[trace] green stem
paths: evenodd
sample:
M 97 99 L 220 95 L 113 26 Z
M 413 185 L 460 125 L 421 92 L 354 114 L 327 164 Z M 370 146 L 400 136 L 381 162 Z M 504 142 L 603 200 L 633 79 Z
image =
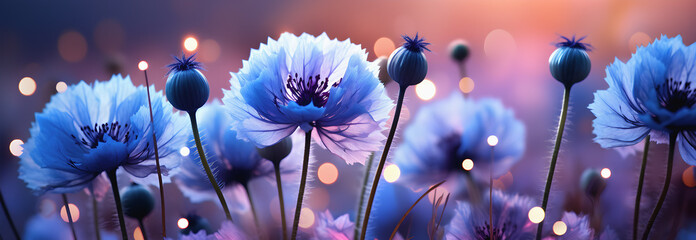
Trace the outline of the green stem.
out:
M 633 225 L 633 240 L 637 240 L 638 225 L 640 209 L 641 197 L 644 180 L 645 172 L 647 163 L 648 153 L 650 142 L 650 135 L 648 134 L 645 139 L 645 142 L 643 154 L 639 178 L 637 190 L 635 202 L 634 214 Z
M 311 129 L 305 133 L 305 140 L 303 166 L 301 175 L 301 179 L 297 201 L 295 209 L 293 225 L 291 239 L 294 240 L 296 239 L 297 232 L 299 224 L 300 215 L 304 193 L 309 162 L 309 156 L 311 144 Z
M 98 209 L 98 204 L 94 191 L 92 191 L 91 196 L 92 205 L 93 209 L 93 218 L 96 236 L 96 238 L 97 240 L 101 240 L 101 236 L 99 224 Z
M 398 123 L 401 110 L 403 103 L 405 92 L 407 88 L 405 85 L 400 88 L 396 106 L 392 123 L 388 137 L 386 141 L 384 149 L 377 169 L 374 177 L 364 216 L 364 219 L 362 224 L 361 235 L 360 239 L 363 240 L 365 239 L 367 227 L 369 222 L 370 214 L 373 202 L 381 175 L 383 169 L 388 155 L 389 150 L 395 134 Z
M 128 240 L 127 231 L 126 229 L 121 200 L 117 182 L 116 169 L 112 170 L 110 170 L 106 172 L 111 184 L 117 211 L 122 237 L 123 240 Z
M 0 204 L 2 207 L 6 217 L 9 223 L 14 235 L 15 235 L 16 239 L 21 239 L 21 238 L 17 229 L 12 219 L 7 207 L 6 203 L 2 194 L 2 191 L 0 191 Z
M 148 104 L 149 106 L 151 123 L 152 131 L 153 144 L 155 156 L 158 179 L 160 198 L 161 211 L 162 233 L 163 238 L 166 238 L 165 205 L 164 195 L 163 182 L 161 171 L 156 134 L 154 130 L 154 119 L 153 114 L 150 94 L 149 87 L 149 81 L 147 75 L 147 71 L 143 70 L 145 76 L 148 100 Z
M 369 180 L 370 170 L 371 170 L 374 159 L 374 151 L 369 157 L 366 166 L 363 183 L 361 188 L 358 207 L 357 208 L 356 218 L 354 230 L 354 240 L 357 240 L 359 236 L 359 227 L 362 220 L 362 212 L 367 186 Z
M 215 191 L 225 213 L 227 220 L 233 221 L 228 207 L 224 197 L 218 184 L 216 180 L 213 175 L 209 165 L 201 142 L 197 125 L 196 115 L 195 117 L 196 112 L 194 111 L 188 113 L 190 117 L 193 132 L 197 150 L 200 157 L 201 162 L 207 176 Z
M 542 205 L 541 207 L 544 211 L 546 213 L 548 201 L 549 196 L 554 174 L 563 134 L 567 115 L 569 101 L 570 91 L 570 87 L 566 87 L 564 91 L 562 107 L 560 118 L 558 125 L 557 134 L 550 164 L 548 175 L 545 186 L 543 197 Z M 543 219 L 538 225 L 536 239 L 539 240 L 542 238 L 542 233 L 544 221 Z
M 141 233 L 143 237 L 144 240 L 148 240 L 148 238 L 146 232 L 145 227 L 143 223 L 143 219 L 137 219 L 138 221 L 138 223 L 140 227 Z
M 69 225 L 70 226 L 73 237 L 73 239 L 77 240 L 77 235 L 75 229 L 73 220 L 70 208 L 69 207 L 69 203 L 67 197 L 68 196 L 64 193 L 62 194 L 61 194 L 65 209 L 67 214 Z
M 248 183 L 243 183 L 245 184 L 242 184 L 246 192 L 246 193 L 250 206 L 253 216 L 255 225 L 260 239 L 265 239 L 263 232 L 261 230 L 261 225 L 260 225 L 257 213 L 250 190 L 249 191 Z
M 661 194 L 649 220 L 642 238 L 643 240 L 647 240 L 651 229 L 664 202 L 666 198 L 670 184 L 672 173 L 673 163 L 675 150 L 676 140 L 678 133 L 670 133 L 668 162 L 667 163 L 667 174 L 666 172 L 663 188 Z
M 285 213 L 284 200 L 281 181 L 280 165 L 279 161 L 277 164 L 274 160 L 273 162 L 276 179 L 280 209 L 281 219 L 282 228 L 283 240 L 287 240 L 287 226 Z

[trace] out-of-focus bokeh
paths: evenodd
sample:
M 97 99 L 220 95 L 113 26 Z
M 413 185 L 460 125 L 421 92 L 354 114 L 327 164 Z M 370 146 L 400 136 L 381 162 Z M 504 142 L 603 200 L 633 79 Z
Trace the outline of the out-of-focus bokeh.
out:
M 204 66 L 211 89 L 211 99 L 222 97 L 222 88 L 229 88 L 230 71 L 238 71 L 251 50 L 284 32 L 320 34 L 325 31 L 331 38 L 348 39 L 365 47 L 371 60 L 387 55 L 402 43 L 401 35 L 418 33 L 430 42 L 428 81 L 408 91 L 406 98 L 406 118 L 400 123 L 403 129 L 422 105 L 465 91 L 473 98 L 490 97 L 500 98 L 528 126 L 527 149 L 522 160 L 503 178 L 496 180 L 497 187 L 540 199 L 545 179 L 554 132 L 561 103 L 562 86 L 549 75 L 548 58 L 560 36 L 587 36 L 586 41 L 592 45 L 592 70 L 588 79 L 574 86 L 571 96 L 571 112 L 555 180 L 547 218 L 558 219 L 561 215 L 552 209 L 585 209 L 580 196 L 570 194 L 579 191 L 578 178 L 585 168 L 609 169 L 606 193 L 617 196 L 603 200 L 625 207 L 605 210 L 620 224 L 630 220 L 640 156 L 621 157 L 615 150 L 604 150 L 592 141 L 592 121 L 594 117 L 587 108 L 596 90 L 606 88 L 604 68 L 615 59 L 627 60 L 638 46 L 647 44 L 662 34 L 670 36 L 681 34 L 687 46 L 696 40 L 695 1 L 573 0 L 561 1 L 517 0 L 464 1 L 460 0 L 306 1 L 39 1 L 1 1 L 0 6 L 0 113 L 0 141 L 5 149 L 0 160 L 0 186 L 19 229 L 24 229 L 29 218 L 46 207 L 60 211 L 60 196 L 35 197 L 17 177 L 18 156 L 22 151 L 21 143 L 28 139 L 35 112 L 41 111 L 52 95 L 79 81 L 107 80 L 114 73 L 129 75 L 136 84 L 144 84 L 144 76 L 137 66 L 141 60 L 148 61 L 150 81 L 161 91 L 171 56 L 195 53 Z M 318 174 L 308 201 L 301 226 L 311 226 L 314 214 L 329 209 L 337 216 L 346 213 L 354 214 L 363 165 L 350 166 L 325 153 L 319 153 L 313 174 Z M 171 183 L 165 189 L 169 197 L 167 208 L 169 230 L 174 234 L 179 217 L 193 211 L 207 217 L 216 228 L 223 218 L 214 203 L 190 204 Z M 646 216 L 661 188 L 666 150 L 665 145 L 653 145 L 644 193 Z M 695 183 L 683 161 L 676 161 L 672 192 L 667 203 L 681 208 L 680 213 L 694 213 L 693 207 L 682 207 L 683 196 L 693 196 Z M 463 81 L 459 66 L 449 58 L 448 45 L 455 40 L 464 40 L 470 48 L 470 55 L 465 63 L 466 77 Z M 90 208 L 88 197 L 81 192 L 68 195 L 80 210 Z M 90 215 L 84 210 L 77 222 L 79 228 L 90 229 Z M 259 196 L 261 209 L 277 209 L 277 201 Z M 398 167 L 385 170 L 386 181 L 392 182 L 399 178 Z M 157 209 L 148 222 L 156 234 L 159 214 Z M 0 216 L 0 233 L 10 233 L 5 217 Z M 397 87 L 392 82 L 387 88 L 391 97 L 396 99 Z M 619 225 L 615 229 L 630 229 L 630 225 Z M 131 222 L 128 229 L 135 230 L 135 224 Z

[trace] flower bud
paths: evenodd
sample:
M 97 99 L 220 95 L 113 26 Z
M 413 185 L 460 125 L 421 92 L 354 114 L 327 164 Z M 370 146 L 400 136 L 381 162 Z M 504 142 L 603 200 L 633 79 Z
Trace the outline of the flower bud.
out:
M 456 40 L 451 43 L 449 47 L 450 53 L 450 57 L 457 62 L 460 63 L 464 62 L 468 57 L 470 53 L 469 47 L 466 44 L 463 40 Z
M 388 73 L 387 66 L 388 62 L 388 58 L 383 56 L 381 57 L 380 57 L 374 61 L 379 67 L 379 71 L 378 78 L 383 85 L 385 85 L 392 81 L 392 80 Z
M 195 111 L 207 102 L 209 95 L 209 85 L 204 75 L 198 70 L 201 68 L 200 63 L 194 60 L 195 54 L 187 58 L 184 54 L 181 58 L 175 57 L 176 62 L 168 65 L 170 69 L 165 88 L 167 98 L 172 105 L 177 109 L 191 113 Z
M 123 189 L 121 195 L 121 201 L 123 209 L 125 215 L 136 219 L 142 219 L 148 215 L 154 208 L 155 200 L 149 190 L 143 186 L 135 183 Z
M 423 50 L 431 51 L 427 47 L 428 43 L 424 42 L 423 38 L 419 39 L 417 33 L 414 38 L 403 36 L 405 43 L 391 54 L 388 60 L 387 68 L 389 76 L 402 87 L 405 87 L 417 84 L 424 80 L 428 69 L 428 65 Z
M 606 179 L 603 178 L 598 170 L 594 169 L 586 169 L 583 173 L 580 180 L 580 186 L 583 191 L 589 196 L 593 198 L 597 198 L 601 195 L 604 190 L 606 186 Z
M 292 141 L 291 136 L 289 136 L 274 144 L 263 148 L 257 148 L 258 153 L 261 157 L 269 160 L 275 164 L 279 164 L 281 160 L 282 160 L 289 155 L 292 149 Z
M 555 44 L 558 48 L 550 55 L 549 62 L 550 72 L 555 79 L 564 84 L 564 86 L 568 88 L 577 83 L 583 80 L 588 76 L 591 69 L 591 62 L 587 53 L 588 49 L 592 45 L 580 42 L 585 38 L 583 37 L 576 39 L 573 35 L 572 39 L 562 37 L 565 41 Z

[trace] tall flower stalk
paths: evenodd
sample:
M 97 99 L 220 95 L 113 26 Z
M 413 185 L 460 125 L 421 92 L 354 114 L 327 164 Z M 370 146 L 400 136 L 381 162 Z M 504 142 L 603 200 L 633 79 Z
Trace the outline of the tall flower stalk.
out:
M 638 226 L 640 210 L 641 197 L 645 174 L 646 166 L 647 164 L 648 154 L 650 143 L 650 137 L 651 136 L 647 135 L 644 141 L 645 141 L 642 159 L 637 189 L 635 201 L 634 213 L 633 224 L 633 240 L 636 240 L 638 236 Z
M 669 150 L 667 164 L 667 168 L 664 182 L 662 190 L 657 203 L 649 219 L 645 230 L 642 239 L 647 240 L 650 234 L 651 228 L 652 228 L 666 198 L 671 181 L 675 149 L 678 135 L 675 133 L 671 133 L 669 136 Z
M 304 192 L 306 183 L 307 174 L 309 163 L 309 157 L 311 145 L 311 130 L 305 133 L 304 152 L 303 162 L 298 195 L 295 210 L 292 230 L 291 239 L 296 239 L 299 222 L 302 206 L 304 196 Z
M 369 179 L 370 174 L 374 160 L 374 153 L 372 153 L 368 159 L 366 165 L 364 174 L 364 178 L 361 189 L 357 208 L 356 219 L 354 229 L 354 239 L 358 239 L 360 230 L 359 228 L 362 218 L 364 201 Z
M 585 79 L 589 74 L 591 67 L 591 63 L 587 51 L 590 45 L 580 42 L 585 38 L 583 37 L 576 39 L 573 35 L 572 39 L 561 37 L 565 40 L 555 45 L 558 47 L 552 54 L 549 60 L 550 71 L 553 77 L 564 85 L 564 91 L 562 105 L 555 142 L 543 195 L 542 205 L 541 208 L 546 212 L 551 187 L 554 175 L 561 144 L 567 116 L 571 87 L 575 84 Z M 542 239 L 542 233 L 544 222 L 543 220 L 538 224 L 536 238 L 538 240 Z
M 9 224 L 11 229 L 13 233 L 17 239 L 21 239 L 16 227 L 8 210 L 7 206 L 5 202 L 4 197 L 2 194 L 2 191 L 0 191 L 0 204 L 3 209 L 4 212 Z
M 209 86 L 205 77 L 199 70 L 201 68 L 200 63 L 195 62 L 195 54 L 188 57 L 184 55 L 180 58 L 175 58 L 175 63 L 169 65 L 170 70 L 166 85 L 166 90 L 167 98 L 174 107 L 182 111 L 186 111 L 190 118 L 191 125 L 196 147 L 198 153 L 203 167 L 208 179 L 213 187 L 228 220 L 233 221 L 226 201 L 218 183 L 215 178 L 208 163 L 204 149 L 201 143 L 196 116 L 196 111 L 207 102 L 209 95 Z
M 428 67 L 424 52 L 429 44 L 417 35 L 413 38 L 404 35 L 405 43 L 391 54 L 388 60 L 387 68 L 390 76 L 395 82 L 399 83 L 399 93 L 391 127 L 374 177 L 366 207 L 361 232 L 361 240 L 365 239 L 368 224 L 372 207 L 376 192 L 387 157 L 397 128 L 405 93 L 408 86 L 415 85 L 421 82 L 426 77 Z
M 282 187 L 281 172 L 281 161 L 287 157 L 291 153 L 293 146 L 293 142 L 290 136 L 285 138 L 276 144 L 263 148 L 257 148 L 259 155 L 264 158 L 267 159 L 273 163 L 273 169 L 275 174 L 275 178 L 278 195 L 279 203 L 279 207 L 281 219 L 282 237 L 284 240 L 287 239 L 287 226 L 285 212 L 284 199 Z
M 154 152 L 155 153 L 156 167 L 158 179 L 158 186 L 160 197 L 161 214 L 162 236 L 166 239 L 166 221 L 164 193 L 162 174 L 159 157 L 156 135 L 154 131 L 152 133 Z M 139 64 L 139 69 L 144 73 L 146 85 L 146 89 L 148 90 L 148 104 L 150 115 L 150 121 L 154 126 L 154 118 L 153 114 L 152 109 L 151 97 L 149 93 L 149 81 L 147 73 L 148 63 L 142 60 Z M 144 237 L 144 227 L 141 227 Z

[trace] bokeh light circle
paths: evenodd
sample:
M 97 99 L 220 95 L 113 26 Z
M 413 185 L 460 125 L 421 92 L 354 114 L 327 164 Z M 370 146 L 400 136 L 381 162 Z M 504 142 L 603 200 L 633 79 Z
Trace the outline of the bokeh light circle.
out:
M 18 85 L 18 88 L 21 94 L 25 96 L 29 96 L 33 94 L 36 90 L 37 86 L 35 81 L 33 78 L 29 77 L 25 77 L 20 80 L 20 81 Z
M 463 77 L 459 82 L 459 89 L 464 93 L 471 93 L 474 89 L 475 85 L 474 80 L 468 77 Z
M 314 212 L 310 209 L 305 207 L 306 208 L 302 208 L 300 214 L 299 227 L 304 228 L 309 228 L 314 224 L 315 220 L 315 216 Z
M 10 152 L 13 156 L 20 157 L 23 152 L 23 146 L 21 146 L 25 143 L 20 139 L 15 139 L 10 142 L 9 147 Z
M 390 39 L 386 37 L 378 38 L 374 45 L 374 52 L 377 57 L 386 57 L 390 56 L 393 51 L 395 50 L 395 46 L 394 42 Z
M 469 171 L 473 169 L 474 165 L 474 164 L 473 160 L 469 159 L 466 159 L 462 161 L 462 167 L 464 170 Z
M 401 172 L 399 168 L 396 164 L 392 164 L 385 167 L 383 174 L 384 178 L 387 182 L 392 183 L 398 180 L 400 176 Z
M 66 83 L 62 81 L 59 81 L 56 85 L 56 91 L 59 93 L 65 92 L 66 91 L 68 87 Z
M 80 216 L 80 212 L 78 208 L 75 204 L 70 203 L 68 204 L 73 222 L 77 222 L 79 220 Z M 62 205 L 60 212 L 61 217 L 65 222 L 69 222 L 69 220 L 65 206 L 66 205 Z
M 196 38 L 192 37 L 188 37 L 184 40 L 183 45 L 185 49 L 186 50 L 190 52 L 195 51 L 198 47 L 198 41 Z
M 333 184 L 337 180 L 338 176 L 338 170 L 334 164 L 330 163 L 326 162 L 328 163 L 323 163 L 318 169 L 317 173 L 319 180 L 323 183 L 327 185 Z
M 554 234 L 560 236 L 564 235 L 567 231 L 567 225 L 562 221 L 558 221 L 554 223 L 552 227 Z
M 538 207 L 533 207 L 533 208 L 529 210 L 528 215 L 529 220 L 533 223 L 537 224 L 543 221 L 545 217 L 545 213 L 543 209 L 542 208 L 537 206 Z
M 65 61 L 72 62 L 77 62 L 81 60 L 86 56 L 87 50 L 87 44 L 86 40 L 83 35 L 75 31 L 69 31 L 64 33 L 59 37 L 58 42 L 58 50 L 60 55 Z
M 421 82 L 421 83 L 417 84 L 415 88 L 416 94 L 421 100 L 427 101 L 433 99 L 436 94 L 436 85 L 430 80 L 426 79 Z

